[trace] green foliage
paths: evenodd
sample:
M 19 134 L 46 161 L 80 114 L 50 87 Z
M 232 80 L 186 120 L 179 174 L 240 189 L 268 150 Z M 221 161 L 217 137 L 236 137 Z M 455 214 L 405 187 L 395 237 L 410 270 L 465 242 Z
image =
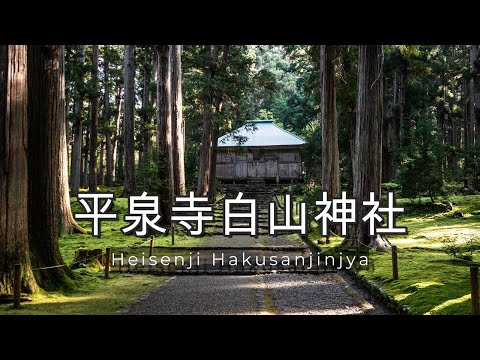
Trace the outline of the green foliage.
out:
M 302 132 L 302 138 L 305 140 L 306 144 L 302 149 L 302 159 L 304 163 L 306 173 L 306 177 L 308 180 L 321 181 L 321 167 L 322 155 L 321 151 L 322 147 L 321 128 L 317 120 L 313 120 L 308 123 Z
M 478 247 L 479 245 L 476 239 L 471 235 L 468 240 L 462 242 L 459 237 L 448 238 L 443 240 L 443 250 L 446 254 L 451 256 L 456 259 L 459 259 L 468 261 L 472 261 L 474 252 Z
M 210 45 L 185 45 L 182 58 L 184 115 L 187 124 L 186 131 L 185 167 L 187 185 L 191 188 L 195 186 L 198 172 L 199 152 L 202 139 L 203 116 L 206 105 L 212 113 L 214 126 L 219 126 L 220 136 L 243 125 L 245 121 L 254 118 L 248 100 L 248 96 L 254 88 L 253 74 L 251 70 L 253 59 L 248 47 L 244 45 L 229 45 L 226 60 L 221 51 L 214 70 L 214 77 L 212 78 L 209 65 L 211 61 L 208 49 Z M 213 96 L 205 102 L 204 94 L 208 90 Z M 220 96 L 222 100 L 222 108 L 217 110 L 217 102 Z
M 442 194 L 443 190 L 443 175 L 441 159 L 444 155 L 444 148 L 438 135 L 438 130 L 434 121 L 426 112 L 418 112 L 415 117 L 415 126 L 412 130 L 412 136 L 410 144 L 402 149 L 402 161 L 398 177 L 398 181 L 402 188 L 403 196 L 411 198 L 417 198 L 421 196 L 429 196 L 434 202 L 434 197 Z
M 263 119 L 265 120 L 272 119 L 273 117 L 273 113 L 270 111 L 265 109 L 261 109 L 259 112 L 259 119 Z
M 300 135 L 304 128 L 316 115 L 314 100 L 315 92 L 309 91 L 306 87 L 313 70 L 310 61 L 308 53 L 309 46 L 282 46 L 260 45 L 258 46 L 251 46 L 251 50 L 254 55 L 255 65 L 253 76 L 255 87 L 248 99 L 250 109 L 249 113 L 253 113 L 253 118 L 268 119 L 274 118 L 279 120 L 283 128 Z
M 392 182 L 388 183 L 381 183 L 382 191 L 397 191 L 401 190 L 401 186 L 399 184 Z
M 165 154 L 154 147 L 150 147 L 148 154 L 147 161 L 138 164 L 136 171 L 137 179 L 137 192 L 147 191 L 152 194 L 160 194 L 163 187 L 170 186 L 168 179 L 160 180 L 159 173 L 167 171 L 167 160 Z

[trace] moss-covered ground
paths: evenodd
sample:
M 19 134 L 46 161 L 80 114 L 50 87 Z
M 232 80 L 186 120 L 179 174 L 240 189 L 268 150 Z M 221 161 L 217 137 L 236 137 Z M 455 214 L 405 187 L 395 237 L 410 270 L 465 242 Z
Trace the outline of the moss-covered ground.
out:
M 428 205 L 430 198 L 424 198 L 414 202 L 408 199 L 398 199 L 397 204 L 405 207 L 406 213 L 397 217 L 397 226 L 407 226 L 408 235 L 390 235 L 389 240 L 398 247 L 399 280 L 392 281 L 391 253 L 369 251 L 369 268 L 359 270 L 359 274 L 381 287 L 385 293 L 397 300 L 401 306 L 408 305 L 411 314 L 467 314 L 471 313 L 469 267 L 480 263 L 480 250 L 478 244 L 480 240 L 480 195 L 469 195 L 467 196 L 453 196 L 448 199 L 453 205 L 453 210 L 448 212 L 432 211 Z M 477 242 L 472 261 L 462 261 L 446 254 L 443 250 L 445 240 L 455 240 L 459 243 L 466 243 L 472 240 Z M 320 228 L 312 221 L 310 225 L 309 237 L 315 244 L 319 240 L 324 243 L 318 245 L 321 250 L 340 252 L 341 237 L 330 237 L 331 244 L 326 244 L 320 234 Z M 453 214 L 458 211 L 463 213 L 463 217 L 457 218 Z

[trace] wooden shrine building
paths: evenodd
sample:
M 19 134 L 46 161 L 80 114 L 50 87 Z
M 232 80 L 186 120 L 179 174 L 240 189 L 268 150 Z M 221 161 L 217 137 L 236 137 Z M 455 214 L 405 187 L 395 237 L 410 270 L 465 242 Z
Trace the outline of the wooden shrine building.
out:
M 302 172 L 301 147 L 306 143 L 300 138 L 274 124 L 272 120 L 257 120 L 248 122 L 243 126 L 236 130 L 219 138 L 217 155 L 216 178 L 223 183 L 236 182 L 297 182 L 303 179 Z

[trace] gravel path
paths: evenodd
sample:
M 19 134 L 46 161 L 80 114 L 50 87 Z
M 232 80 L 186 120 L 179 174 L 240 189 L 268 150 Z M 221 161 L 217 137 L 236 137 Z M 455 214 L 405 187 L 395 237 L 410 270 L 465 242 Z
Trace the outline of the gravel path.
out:
M 254 314 L 260 311 L 257 300 L 257 290 L 261 288 L 256 276 L 228 276 L 180 276 L 157 288 L 148 296 L 142 300 L 132 304 L 126 313 L 142 315 L 161 314 L 176 314 L 180 315 L 199 314 L 223 315 L 230 314 Z
M 363 314 L 365 310 L 361 308 L 360 303 L 345 291 L 345 285 L 336 274 L 324 274 L 320 275 L 300 274 L 271 274 L 264 276 L 265 283 L 274 306 L 275 313 L 281 314 L 308 315 L 306 314 L 327 315 Z
M 377 309 L 372 307 L 337 274 L 270 274 L 258 276 L 221 275 L 217 276 L 180 276 L 172 278 L 169 282 L 158 287 L 151 293 L 136 301 L 120 313 L 144 315 L 157 314 L 181 315 L 198 314 L 224 315 L 233 314 L 260 314 L 329 315 L 362 314 L 378 313 Z

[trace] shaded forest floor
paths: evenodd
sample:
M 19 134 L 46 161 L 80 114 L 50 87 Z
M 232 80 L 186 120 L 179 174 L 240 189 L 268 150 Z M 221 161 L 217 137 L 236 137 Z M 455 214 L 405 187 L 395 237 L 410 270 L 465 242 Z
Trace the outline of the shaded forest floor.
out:
M 448 199 L 453 205 L 453 211 L 445 212 L 431 210 L 428 197 L 414 203 L 407 199 L 398 199 L 397 204 L 405 207 L 407 213 L 397 217 L 397 226 L 407 226 L 408 235 L 389 235 L 390 242 L 398 247 L 399 280 L 392 281 L 391 254 L 373 251 L 369 252 L 369 268 L 360 270 L 359 274 L 381 287 L 385 293 L 398 301 L 401 306 L 407 305 L 411 314 L 471 314 L 469 267 L 480 263 L 480 195 L 469 195 L 465 196 L 453 196 Z M 447 243 L 455 243 L 458 248 L 469 246 L 472 241 L 473 257 L 471 261 L 454 258 L 443 251 Z M 331 243 L 317 245 L 323 250 L 330 248 L 332 252 L 345 251 L 339 247 L 342 237 L 331 237 Z M 318 226 L 311 221 L 310 238 L 315 243 L 321 238 Z M 455 218 L 455 212 L 463 212 L 463 217 Z

